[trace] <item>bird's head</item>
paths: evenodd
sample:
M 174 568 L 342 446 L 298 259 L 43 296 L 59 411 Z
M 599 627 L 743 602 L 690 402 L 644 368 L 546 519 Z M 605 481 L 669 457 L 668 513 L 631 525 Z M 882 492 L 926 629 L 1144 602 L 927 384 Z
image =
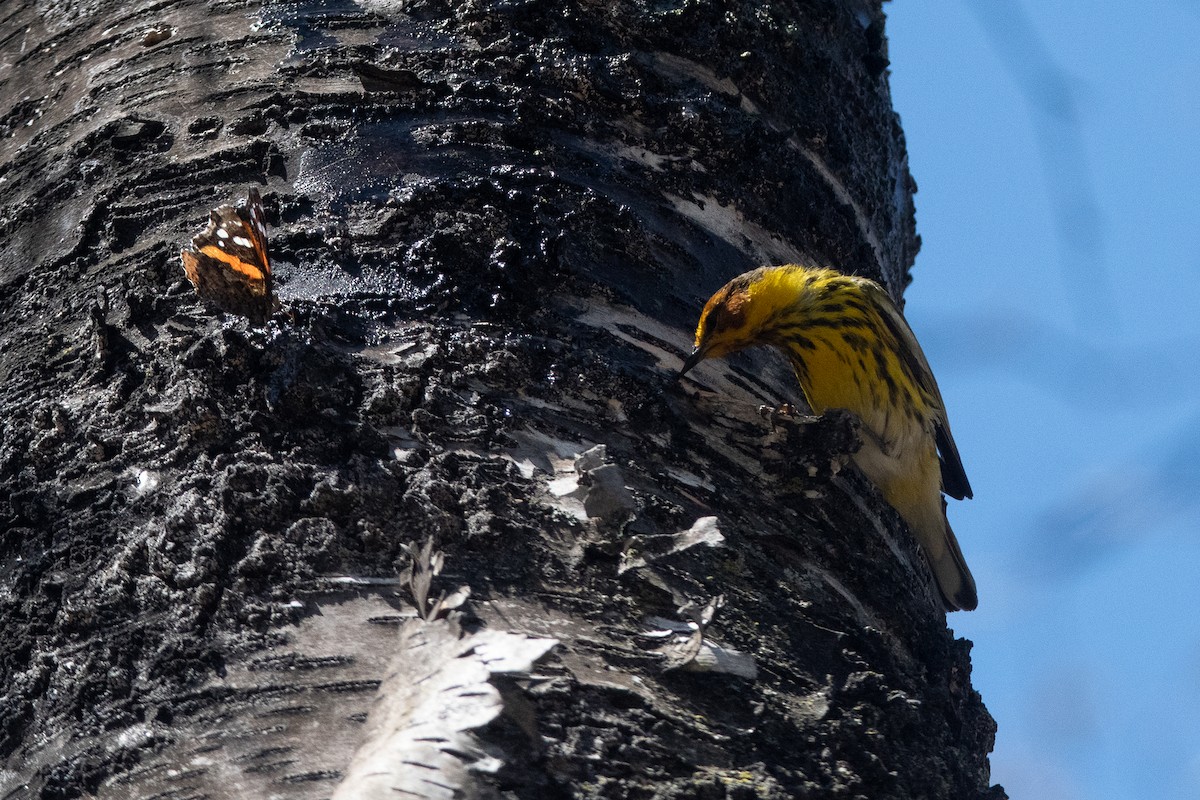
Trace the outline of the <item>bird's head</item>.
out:
M 741 349 L 753 343 L 754 336 L 748 325 L 751 301 L 749 274 L 735 279 L 716 292 L 707 302 L 700 317 L 695 334 L 694 349 L 683 365 L 680 374 L 685 374 L 701 361 L 708 358 L 721 357 Z
M 684 374 L 705 359 L 725 356 L 749 346 L 775 344 L 773 334 L 783 321 L 798 310 L 807 295 L 806 289 L 816 271 L 792 265 L 780 267 L 764 267 L 745 273 L 730 281 L 709 299 L 702 312 L 696 331 L 693 351 L 685 361 L 679 375 Z

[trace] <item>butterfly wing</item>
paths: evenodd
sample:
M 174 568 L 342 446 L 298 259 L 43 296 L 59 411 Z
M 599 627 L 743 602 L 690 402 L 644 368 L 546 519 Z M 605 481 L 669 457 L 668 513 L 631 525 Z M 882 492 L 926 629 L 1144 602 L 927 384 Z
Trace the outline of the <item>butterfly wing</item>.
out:
M 271 270 L 266 247 L 267 237 L 267 231 L 264 212 L 259 191 L 255 188 L 251 187 L 248 192 L 247 207 L 249 228 L 251 233 L 250 237 L 267 281 L 270 282 Z
M 263 324 L 273 311 L 274 301 L 271 273 L 266 253 L 266 233 L 265 218 L 258 192 L 252 188 L 245 208 L 223 205 L 211 211 L 208 226 L 193 238 L 190 249 L 183 249 L 181 256 L 185 273 L 202 299 L 224 311 L 249 317 L 256 324 Z

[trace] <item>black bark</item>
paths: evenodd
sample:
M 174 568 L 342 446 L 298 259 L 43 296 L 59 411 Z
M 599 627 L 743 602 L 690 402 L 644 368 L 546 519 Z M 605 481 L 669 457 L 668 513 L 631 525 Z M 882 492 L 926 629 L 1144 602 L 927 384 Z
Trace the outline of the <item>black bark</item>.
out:
M 422 682 L 489 659 L 484 636 L 509 632 L 558 643 L 529 646 L 528 663 L 455 684 L 496 687 L 504 714 L 462 727 L 466 745 L 443 745 L 425 796 L 663 798 L 1003 798 L 987 767 L 996 727 L 970 683 L 969 644 L 948 632 L 924 565 L 897 517 L 844 461 L 855 444 L 854 422 L 835 414 L 814 422 L 763 419 L 755 406 L 795 398 L 792 377 L 767 353 L 700 368 L 695 383 L 674 377 L 704 299 L 730 277 L 763 262 L 811 262 L 878 278 L 899 296 L 918 247 L 903 137 L 890 102 L 882 11 L 877 2 L 422 2 L 145 2 L 0 5 L 0 797 L 328 797 L 362 756 L 367 717 L 412 688 L 396 719 L 417 719 Z M 216 205 L 244 197 L 247 185 L 262 190 L 282 314 L 264 328 L 206 309 L 184 279 L 178 253 Z M 409 543 L 431 541 L 445 556 L 431 595 L 468 586 L 427 623 L 412 621 Z

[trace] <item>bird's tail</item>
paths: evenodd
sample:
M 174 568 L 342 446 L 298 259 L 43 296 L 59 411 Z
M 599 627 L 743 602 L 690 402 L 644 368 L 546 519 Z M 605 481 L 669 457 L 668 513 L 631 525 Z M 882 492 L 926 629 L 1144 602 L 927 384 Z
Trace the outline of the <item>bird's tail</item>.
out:
M 977 606 L 978 600 L 975 582 L 962 553 L 955 535 L 948 522 L 944 521 L 944 546 L 938 556 L 930 558 L 931 566 L 947 610 L 974 610 Z

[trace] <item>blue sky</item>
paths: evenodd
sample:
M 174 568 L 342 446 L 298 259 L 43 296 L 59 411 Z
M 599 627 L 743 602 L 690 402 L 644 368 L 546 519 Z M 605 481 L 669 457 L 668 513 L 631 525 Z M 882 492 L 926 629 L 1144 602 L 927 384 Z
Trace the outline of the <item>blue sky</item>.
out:
M 907 136 L 922 245 L 905 311 L 937 374 L 977 499 L 951 505 L 951 519 L 979 584 L 980 610 L 949 617 L 955 632 L 974 641 L 974 682 L 1000 725 L 992 773 L 1015 800 L 1196 800 L 1200 793 L 1200 313 L 1200 1 L 1170 0 L 1158 3 L 1005 0 L 895 1 L 887 5 L 893 100 Z

